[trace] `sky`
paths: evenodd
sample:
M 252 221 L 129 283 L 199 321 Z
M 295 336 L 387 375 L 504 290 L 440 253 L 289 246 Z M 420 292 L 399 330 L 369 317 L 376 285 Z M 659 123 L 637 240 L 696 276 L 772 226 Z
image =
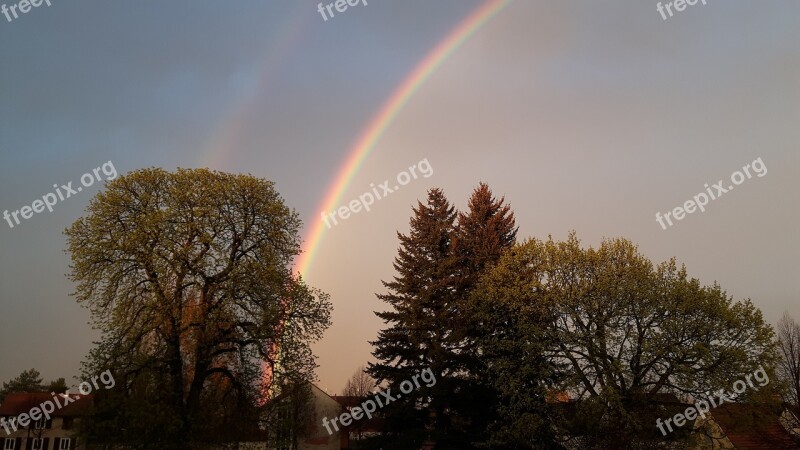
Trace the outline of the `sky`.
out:
M 707 0 L 664 19 L 650 0 L 516 0 L 503 7 L 441 61 L 396 114 L 336 202 L 341 207 L 426 159 L 431 170 L 324 232 L 303 278 L 332 296 L 334 322 L 317 345 L 319 387 L 337 394 L 358 367 L 372 360 L 370 343 L 384 325 L 372 312 L 386 308 L 374 295 L 385 291 L 380 280 L 391 280 L 399 233 L 407 232 L 413 206 L 437 186 L 460 209 L 481 180 L 511 203 L 521 238 L 564 238 L 574 229 L 584 244 L 597 246 L 604 237 L 628 237 L 655 263 L 674 257 L 706 285 L 716 281 L 736 300 L 750 298 L 772 324 L 786 311 L 800 320 L 798 197 L 800 118 L 800 3 L 790 0 L 764 2 Z M 324 20 L 316 2 L 267 0 L 81 1 L 51 0 L 10 21 L 0 14 L 0 211 L 16 211 L 69 183 L 81 187 L 81 175 L 100 169 L 90 185 L 12 227 L 0 220 L 0 381 L 7 381 L 28 368 L 37 368 L 46 380 L 64 376 L 72 382 L 98 334 L 88 325 L 89 313 L 74 301 L 64 230 L 79 217 L 112 170 L 121 174 L 145 167 L 205 167 L 269 179 L 302 220 L 306 250 L 313 229 L 360 136 L 417 66 L 486 0 L 368 0 Z M 665 229 L 655 220 L 721 181 L 727 191 L 733 174 L 749 164 L 750 178 Z

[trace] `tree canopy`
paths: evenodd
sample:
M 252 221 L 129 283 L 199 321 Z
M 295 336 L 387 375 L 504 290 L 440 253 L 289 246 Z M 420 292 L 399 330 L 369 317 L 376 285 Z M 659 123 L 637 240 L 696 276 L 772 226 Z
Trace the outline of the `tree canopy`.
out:
M 762 364 L 769 366 L 774 360 L 773 331 L 750 300 L 734 301 L 716 284 L 704 287 L 697 279 L 689 278 L 684 267 L 678 267 L 674 259 L 655 266 L 626 239 L 605 239 L 598 248 L 583 248 L 573 232 L 565 242 L 530 240 L 508 252 L 483 280 L 474 300 L 488 330 L 484 338 L 491 369 L 498 372 L 498 387 L 513 401 L 518 392 L 531 392 L 526 398 L 539 398 L 536 409 L 522 403 L 516 412 L 545 410 L 546 394 L 538 383 L 543 383 L 554 396 L 563 391 L 591 418 L 569 432 L 579 431 L 601 446 L 624 443 L 651 436 L 655 425 L 647 411 L 657 415 L 660 401 L 666 394 L 681 398 L 699 398 L 753 372 Z M 543 412 L 538 418 L 549 419 Z
M 298 214 L 284 205 L 272 182 L 247 175 L 236 175 L 202 169 L 180 169 L 173 173 L 158 169 L 141 169 L 114 179 L 91 201 L 86 214 L 65 231 L 72 260 L 70 279 L 76 283 L 76 300 L 89 308 L 94 324 L 103 334 L 84 367 L 89 374 L 108 367 L 114 372 L 121 395 L 117 400 L 128 404 L 125 431 L 117 434 L 123 440 L 150 439 L 162 446 L 205 438 L 217 424 L 224 426 L 226 419 L 235 420 L 232 411 L 259 404 L 282 377 L 313 380 L 316 365 L 310 346 L 330 324 L 331 305 L 326 294 L 308 286 L 291 271 L 291 262 L 300 251 Z M 163 406 L 155 416 L 149 410 L 134 418 L 136 408 L 152 401 Z M 159 434 L 152 423 L 159 416 L 164 430 Z M 107 411 L 106 424 L 122 418 Z
M 0 404 L 4 400 L 7 395 L 14 392 L 46 392 L 63 393 L 67 391 L 68 387 L 64 378 L 59 378 L 47 384 L 43 384 L 43 378 L 38 370 L 33 368 L 24 371 L 18 376 L 7 382 L 3 382 L 2 388 L 0 388 Z
M 14 392 L 37 392 L 43 390 L 42 384 L 43 380 L 38 370 L 32 368 L 24 371 L 19 375 L 8 382 L 4 382 L 0 391 L 0 404 L 4 400 L 7 395 Z

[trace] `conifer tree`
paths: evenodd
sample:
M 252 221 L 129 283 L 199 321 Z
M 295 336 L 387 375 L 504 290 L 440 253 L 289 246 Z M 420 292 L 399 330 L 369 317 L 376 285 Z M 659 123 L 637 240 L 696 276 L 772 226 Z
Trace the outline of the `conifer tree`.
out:
M 409 235 L 398 234 L 401 245 L 393 265 L 397 273 L 392 282 L 383 282 L 389 293 L 377 295 L 392 308 L 388 311 L 376 313 L 389 327 L 379 332 L 378 339 L 372 343 L 375 347 L 373 354 L 380 362 L 369 365 L 368 372 L 380 383 L 388 383 L 393 392 L 398 392 L 396 386 L 404 380 L 408 380 L 425 369 L 430 369 L 436 377 L 437 383 L 429 388 L 423 386 L 412 391 L 386 411 L 388 428 L 402 429 L 402 436 L 414 440 L 403 445 L 415 445 L 428 436 L 423 427 L 428 426 L 445 435 L 449 427 L 445 410 L 447 387 L 446 379 L 452 375 L 452 349 L 448 348 L 453 320 L 457 314 L 455 307 L 455 263 L 452 242 L 455 226 L 456 211 L 439 188 L 428 192 L 427 205 L 419 202 L 410 221 Z
M 17 377 L 7 382 L 2 383 L 2 388 L 0 388 L 0 401 L 1 403 L 8 394 L 16 392 L 38 392 L 43 390 L 42 385 L 42 378 L 38 370 L 34 369 L 30 369 L 25 371 L 24 371 Z
M 408 236 L 397 234 L 402 244 L 394 265 L 398 274 L 392 282 L 384 283 L 391 293 L 377 296 L 391 305 L 393 310 L 378 314 L 390 327 L 379 334 L 374 354 L 381 362 L 370 367 L 370 373 L 378 379 L 395 385 L 426 368 L 431 368 L 438 379 L 435 387 L 418 391 L 415 399 L 429 402 L 427 412 L 434 420 L 428 420 L 424 410 L 394 408 L 388 419 L 407 434 L 409 429 L 427 424 L 438 432 L 432 435 L 439 448 L 472 448 L 474 442 L 482 440 L 481 432 L 488 418 L 486 407 L 497 398 L 477 372 L 483 367 L 469 344 L 475 315 L 470 310 L 467 300 L 483 272 L 497 261 L 506 249 L 514 245 L 517 231 L 514 216 L 504 198 L 496 199 L 486 183 L 481 183 L 470 197 L 467 213 L 457 213 L 438 188 L 429 192 L 427 205 L 419 204 L 411 221 L 411 230 Z
M 495 265 L 507 249 L 514 247 L 518 228 L 515 224 L 514 214 L 504 197 L 497 199 L 487 184 L 482 182 L 473 192 L 468 202 L 468 211 L 459 213 L 454 242 L 454 252 L 458 260 L 457 291 L 459 317 L 451 335 L 450 347 L 454 349 L 457 356 L 452 364 L 459 372 L 459 378 L 453 381 L 455 394 L 450 405 L 450 414 L 468 442 L 484 442 L 488 438 L 484 434 L 493 418 L 493 414 L 497 409 L 499 398 L 493 387 L 478 345 L 480 337 L 486 334 L 485 325 L 481 320 L 481 316 L 469 300 L 481 277 Z
M 515 245 L 518 228 L 515 224 L 514 214 L 504 197 L 497 199 L 486 183 L 482 182 L 473 192 L 468 202 L 468 212 L 459 214 L 455 240 L 456 252 L 459 258 L 460 278 L 459 289 L 462 295 L 473 290 L 479 279 L 487 267 L 495 264 L 507 249 Z

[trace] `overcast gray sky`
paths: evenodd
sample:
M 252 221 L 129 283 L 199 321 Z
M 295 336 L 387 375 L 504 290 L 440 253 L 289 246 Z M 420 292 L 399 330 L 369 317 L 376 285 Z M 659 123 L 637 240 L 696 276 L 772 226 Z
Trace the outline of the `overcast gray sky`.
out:
M 790 0 L 769 1 L 707 0 L 663 21 L 654 1 L 516 0 L 489 21 L 439 66 L 400 112 L 342 196 L 342 205 L 425 157 L 435 170 L 327 231 L 305 279 L 333 296 L 333 325 L 316 347 L 321 387 L 337 393 L 356 368 L 370 359 L 371 341 L 383 324 L 371 312 L 385 307 L 373 296 L 391 276 L 398 243 L 394 232 L 407 230 L 412 205 L 432 187 L 439 186 L 460 209 L 480 180 L 511 202 L 523 237 L 564 237 L 573 228 L 587 245 L 597 245 L 602 237 L 627 237 L 656 263 L 674 256 L 705 284 L 717 280 L 734 299 L 751 298 L 773 324 L 786 309 L 800 319 L 798 203 L 800 91 L 800 3 Z M 10 22 L 0 15 L 0 210 L 14 211 L 53 190 L 111 160 L 119 174 L 144 167 L 201 167 L 252 174 L 275 181 L 286 202 L 300 213 L 307 230 L 320 219 L 318 208 L 358 136 L 392 93 L 426 55 L 483 2 L 475 0 L 372 0 L 323 21 L 315 2 L 270 0 L 80 1 L 52 0 Z M 101 185 L 95 184 L 12 228 L 0 221 L 0 382 L 35 366 L 47 379 L 75 376 L 96 335 L 87 324 L 89 314 L 71 299 L 63 229 L 76 220 Z M 755 176 L 664 231 L 655 220 L 655 212 L 666 213 L 720 180 L 760 157 L 768 174 Z

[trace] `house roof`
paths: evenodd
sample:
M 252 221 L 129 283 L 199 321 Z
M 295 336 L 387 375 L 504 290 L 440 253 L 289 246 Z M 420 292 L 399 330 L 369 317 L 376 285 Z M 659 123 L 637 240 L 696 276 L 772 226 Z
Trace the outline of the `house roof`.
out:
M 345 427 L 345 429 L 359 429 L 363 432 L 379 432 L 383 430 L 385 421 L 381 416 L 369 418 L 363 417 L 359 420 L 354 422 L 350 425 Z M 367 400 L 367 397 L 349 396 L 330 396 L 338 403 L 342 406 L 343 410 L 351 410 L 356 407 L 360 407 L 363 402 Z
M 778 413 L 769 406 L 728 403 L 711 410 L 712 417 L 721 428 L 731 442 L 737 449 L 750 450 L 794 449 L 800 448 L 780 422 Z
M 31 409 L 49 401 L 55 404 L 56 408 L 49 416 L 56 417 L 73 417 L 86 415 L 89 411 L 92 405 L 93 395 L 68 394 L 72 401 L 65 405 L 65 401 L 64 394 L 55 394 L 62 407 L 59 408 L 57 404 L 53 401 L 54 395 L 49 393 L 39 392 L 34 393 L 16 392 L 7 395 L 0 408 L 0 416 L 11 417 L 30 412 Z
M 317 391 L 323 394 L 329 398 L 335 401 L 334 397 L 333 397 L 322 389 L 318 387 L 315 383 L 308 381 L 304 381 L 301 383 L 309 385 L 312 389 Z M 289 392 L 284 392 L 268 400 L 268 403 L 279 401 L 284 398 L 291 394 Z
M 604 426 L 596 420 L 597 410 L 590 399 L 572 399 L 567 393 L 558 391 L 548 391 L 546 401 L 553 406 L 553 411 L 559 422 L 559 427 L 564 435 L 575 437 L 591 435 Z M 633 402 L 626 406 L 630 415 L 640 424 L 653 424 L 642 428 L 641 436 L 659 440 L 663 435 L 655 425 L 657 419 L 670 417 L 679 412 L 683 412 L 690 403 L 682 400 L 673 393 L 658 393 L 637 396 Z M 687 420 L 684 426 L 675 428 L 669 435 L 671 439 L 679 439 L 690 434 L 694 424 L 694 420 Z
M 360 397 L 356 396 L 339 396 L 333 395 L 335 396 L 331 396 L 336 402 L 345 407 L 354 407 L 360 405 L 364 399 Z

